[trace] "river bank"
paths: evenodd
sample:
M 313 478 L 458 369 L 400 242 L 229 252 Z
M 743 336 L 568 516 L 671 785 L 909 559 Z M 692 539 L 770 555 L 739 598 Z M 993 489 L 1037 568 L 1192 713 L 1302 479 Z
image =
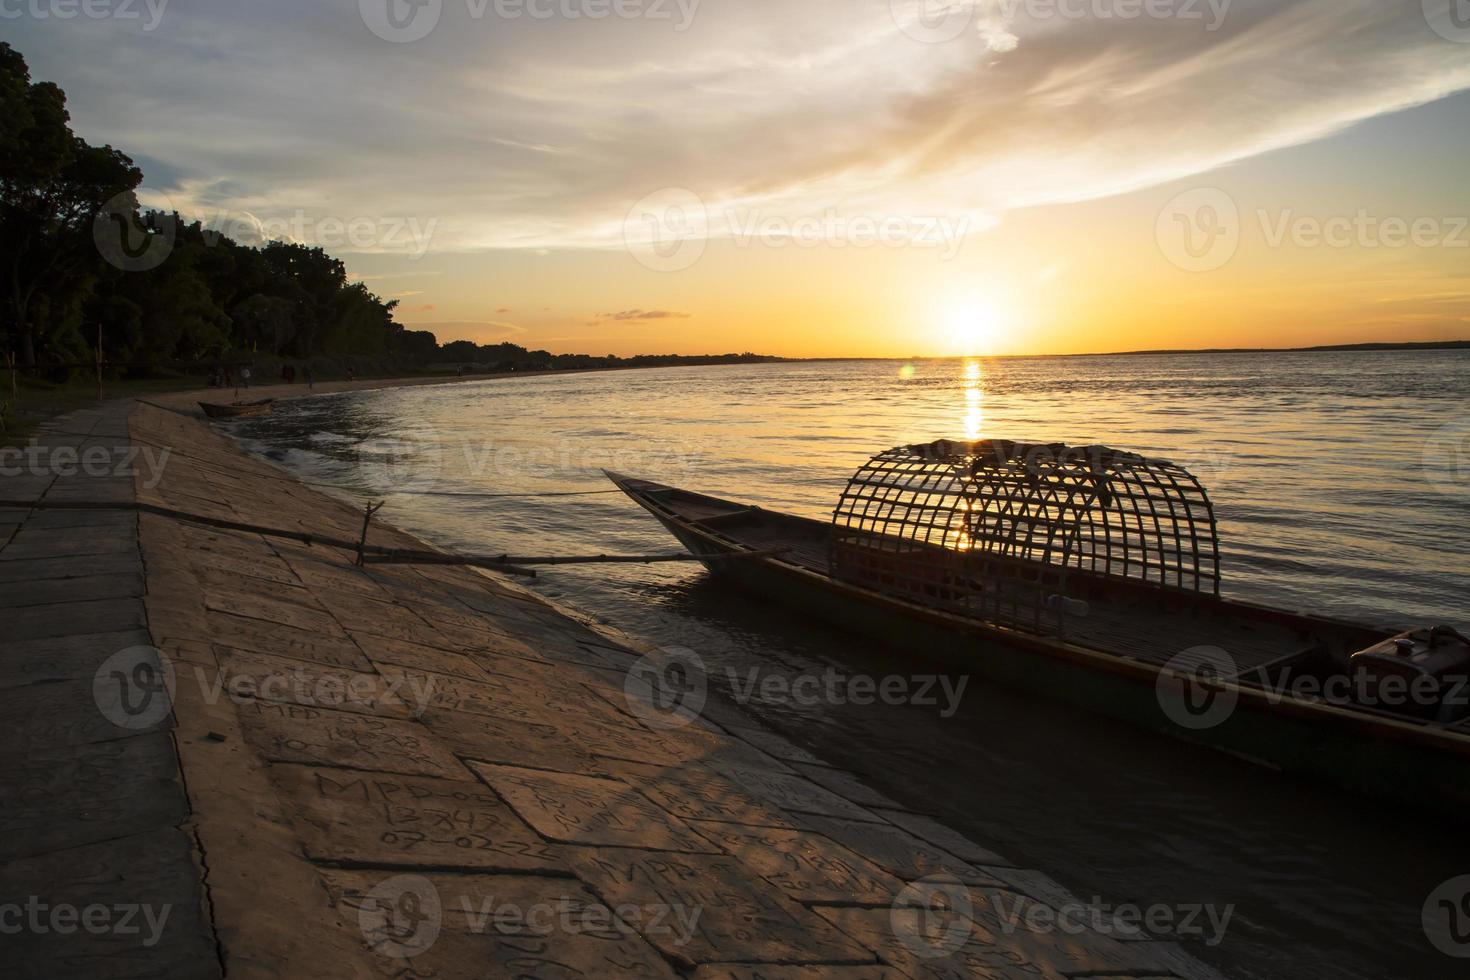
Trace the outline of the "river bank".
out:
M 44 384 L 33 380 L 19 381 L 12 401 L 8 378 L 0 400 L 7 405 L 4 431 L 0 431 L 0 448 L 23 445 L 33 432 L 49 420 L 65 414 L 89 411 L 99 405 L 95 381 L 77 380 L 63 384 Z M 146 400 L 155 396 L 193 392 L 206 401 L 234 401 L 235 389 L 199 388 L 198 379 L 158 378 L 106 381 L 102 388 L 104 400 Z M 488 379 L 495 376 L 424 375 L 411 377 L 322 382 L 310 389 L 305 383 L 268 385 L 242 389 L 242 401 L 247 393 L 267 388 L 275 393 L 249 397 L 296 397 L 335 391 L 368 390 L 387 385 L 398 386 Z
M 270 398 L 283 400 L 354 391 L 364 391 L 395 387 L 412 387 L 552 375 L 570 375 L 594 372 L 648 370 L 662 365 L 631 365 L 615 367 L 575 368 L 484 373 L 429 373 L 399 376 L 372 376 L 350 380 L 322 380 L 310 385 L 303 380 L 291 383 L 274 381 L 237 388 L 199 387 L 198 379 L 168 378 L 104 381 L 103 400 L 147 400 L 156 395 L 183 395 L 190 392 L 197 400 L 229 404 L 238 397 L 243 401 Z M 63 384 L 44 384 L 31 380 L 18 382 L 13 402 L 7 389 L 0 397 L 0 404 L 6 404 L 5 428 L 0 433 L 0 448 L 22 445 L 38 427 L 48 420 L 64 414 L 89 411 L 99 405 L 96 382 L 76 380 Z
M 620 494 L 584 495 L 608 487 L 602 467 L 814 519 L 824 518 L 853 470 L 880 448 L 978 431 L 983 436 L 1102 443 L 1174 460 L 1202 477 L 1218 507 L 1227 591 L 1234 598 L 1368 622 L 1465 624 L 1465 524 L 1457 515 L 1455 458 L 1439 429 L 1465 416 L 1463 352 L 920 363 L 911 377 L 889 364 L 847 362 L 545 378 L 377 392 L 285 403 L 271 416 L 230 427 L 246 448 L 353 499 L 389 502 L 381 517 L 441 547 L 474 554 L 656 553 L 672 547 L 666 530 Z M 713 686 L 750 691 L 752 678 L 781 686 L 744 706 L 764 724 L 895 800 L 941 815 L 945 824 L 1063 882 L 1073 894 L 1238 909 L 1225 943 L 1196 952 L 1232 976 L 1313 980 L 1444 974 L 1454 966 L 1424 935 L 1420 909 L 1439 885 L 1470 867 L 1462 837 L 1388 808 L 972 679 L 957 704 L 857 704 L 797 695 L 825 676 L 910 678 L 942 669 L 900 646 L 890 649 L 732 589 L 693 565 L 558 567 L 529 587 L 660 645 L 696 651 Z M 1379 827 L 1413 820 L 1415 835 L 1381 835 Z
M 1057 924 L 1070 899 L 1052 881 L 877 794 L 716 699 L 672 723 L 635 678 L 659 665 L 609 631 L 573 619 L 510 582 L 459 568 L 358 566 L 347 552 L 117 510 L 36 509 L 0 513 L 0 557 L 11 636 L 0 695 L 19 724 L 2 758 L 8 784 L 24 789 L 10 823 L 0 885 L 40 910 L 10 949 L 20 975 L 395 975 L 405 970 L 457 977 L 499 973 L 728 977 L 932 977 L 990 969 L 1003 976 L 1086 972 L 1211 977 L 1175 945 Z M 134 453 L 136 472 L 32 473 L 6 480 L 4 496 L 63 502 L 151 503 L 208 517 L 353 539 L 363 514 L 246 455 L 195 417 L 192 393 L 108 406 L 56 420 L 37 441 L 47 447 Z M 130 907 L 139 931 L 94 917 L 97 929 L 66 929 L 69 912 Z M 371 543 L 424 548 L 414 537 L 374 523 Z

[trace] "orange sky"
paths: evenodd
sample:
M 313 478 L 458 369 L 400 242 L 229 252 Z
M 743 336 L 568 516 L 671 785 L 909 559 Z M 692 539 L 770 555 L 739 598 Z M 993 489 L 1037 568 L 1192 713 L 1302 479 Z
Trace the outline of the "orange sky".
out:
M 5 22 L 38 78 L 64 79 L 76 131 L 135 153 L 146 178 L 139 198 L 254 243 L 275 238 L 324 246 L 381 295 L 401 301 L 399 321 L 440 335 L 584 353 L 755 351 L 795 356 L 891 356 L 1295 345 L 1470 338 L 1470 183 L 1470 33 L 1444 0 L 1345 3 L 1340 0 L 1158 0 L 1095 0 L 1086 4 L 910 0 L 676 0 L 607 17 L 503 17 L 487 4 L 397 4 L 412 23 L 385 20 L 383 3 L 199 0 L 144 20 L 21 18 Z
M 954 240 L 856 247 L 843 239 L 784 243 L 775 236 L 710 237 L 693 263 L 667 270 L 646 267 L 637 249 L 517 251 L 424 257 L 422 275 L 372 281 L 381 292 L 407 291 L 400 319 L 443 335 L 592 353 L 761 351 L 789 356 L 880 356 L 1070 353 L 1167 348 L 1282 347 L 1368 342 L 1470 339 L 1470 217 L 1470 192 L 1453 161 L 1470 156 L 1470 95 L 1361 123 L 1342 133 L 1139 191 L 1084 202 L 1019 209 Z
M 1382 188 L 1369 188 L 1362 205 L 1315 190 L 1269 182 L 1246 166 L 1107 200 L 1018 211 L 946 248 L 784 244 L 710 239 L 696 264 L 676 271 L 651 271 L 626 252 L 476 255 L 422 259 L 436 274 L 402 280 L 423 292 L 403 298 L 400 320 L 453 337 L 593 353 L 759 351 L 791 356 L 879 356 L 1068 353 L 1166 348 L 1261 347 L 1470 338 L 1470 247 L 1470 235 L 1453 216 L 1470 213 L 1464 190 L 1425 202 L 1399 198 Z M 1210 254 L 1199 208 L 1226 198 L 1235 204 L 1238 244 L 1223 233 Z M 1197 260 L 1186 251 L 1180 218 L 1191 223 Z M 1398 245 L 1393 218 L 1408 214 L 1405 242 Z M 371 284 L 388 293 L 393 279 Z

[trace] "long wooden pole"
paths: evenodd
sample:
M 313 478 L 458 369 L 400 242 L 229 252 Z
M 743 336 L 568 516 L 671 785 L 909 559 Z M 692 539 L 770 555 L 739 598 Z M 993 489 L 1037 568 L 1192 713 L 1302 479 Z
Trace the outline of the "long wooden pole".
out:
M 364 564 L 468 565 L 532 577 L 536 574 L 528 565 L 609 564 L 615 563 L 646 564 L 654 563 L 761 559 L 781 555 L 789 549 L 709 555 L 675 554 L 627 556 L 512 556 L 469 556 L 367 545 L 363 539 L 352 541 L 311 533 L 195 514 L 140 501 L 63 501 L 44 498 L 21 500 L 0 499 L 0 509 L 75 510 L 119 510 L 153 515 L 226 530 L 251 533 L 297 541 L 311 546 L 320 545 L 362 554 Z
M 623 564 L 647 564 L 756 559 L 781 556 L 790 549 L 771 550 L 699 555 L 685 553 L 650 555 L 522 556 L 479 556 L 433 555 L 421 552 L 406 552 L 402 555 L 367 556 L 363 561 L 367 564 L 398 564 L 477 565 L 493 568 L 506 564 L 517 566 L 542 565 Z
M 362 530 L 357 549 L 356 565 L 360 567 L 364 564 L 364 553 L 367 546 L 367 539 L 370 522 L 374 514 L 386 504 L 386 500 L 374 506 L 370 501 L 366 506 Z
M 100 403 L 103 399 L 103 324 L 99 321 L 97 328 L 97 340 L 95 356 L 96 370 L 97 398 Z

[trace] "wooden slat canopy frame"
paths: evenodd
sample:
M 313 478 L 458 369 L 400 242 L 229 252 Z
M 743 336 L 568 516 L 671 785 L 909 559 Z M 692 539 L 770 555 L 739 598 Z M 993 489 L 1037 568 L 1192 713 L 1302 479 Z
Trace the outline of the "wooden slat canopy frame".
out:
M 1098 446 L 1080 447 L 993 439 L 975 442 L 946 441 L 899 447 L 875 456 L 851 478 L 834 511 L 831 562 L 833 575 L 952 605 L 976 606 L 975 592 L 1003 592 L 1029 608 L 1016 612 L 1043 629 L 1044 608 L 1052 596 L 1065 593 L 1068 574 L 1131 582 L 1175 593 L 1219 595 L 1220 577 L 1217 525 L 1213 506 L 1201 482 L 1177 464 Z M 1014 588 L 985 582 L 995 579 L 1028 582 L 1025 600 L 1017 600 Z

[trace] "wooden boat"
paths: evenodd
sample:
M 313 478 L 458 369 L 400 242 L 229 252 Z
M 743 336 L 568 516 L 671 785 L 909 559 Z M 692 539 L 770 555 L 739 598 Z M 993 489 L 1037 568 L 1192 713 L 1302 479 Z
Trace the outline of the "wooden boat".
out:
M 824 617 L 837 625 L 1006 686 L 1066 702 L 1289 772 L 1307 774 L 1362 793 L 1450 812 L 1462 818 L 1470 811 L 1470 644 L 1450 628 L 1408 630 L 1360 624 L 1222 598 L 1215 508 L 1198 480 L 1175 464 L 1110 449 L 989 440 L 900 447 L 874 457 L 851 478 L 829 521 L 805 519 L 610 472 L 607 476 L 719 576 L 749 590 Z
M 252 416 L 267 414 L 273 410 L 274 400 L 269 398 L 251 402 L 236 402 L 232 404 L 225 404 L 198 402 L 199 406 L 209 418 L 226 418 Z

